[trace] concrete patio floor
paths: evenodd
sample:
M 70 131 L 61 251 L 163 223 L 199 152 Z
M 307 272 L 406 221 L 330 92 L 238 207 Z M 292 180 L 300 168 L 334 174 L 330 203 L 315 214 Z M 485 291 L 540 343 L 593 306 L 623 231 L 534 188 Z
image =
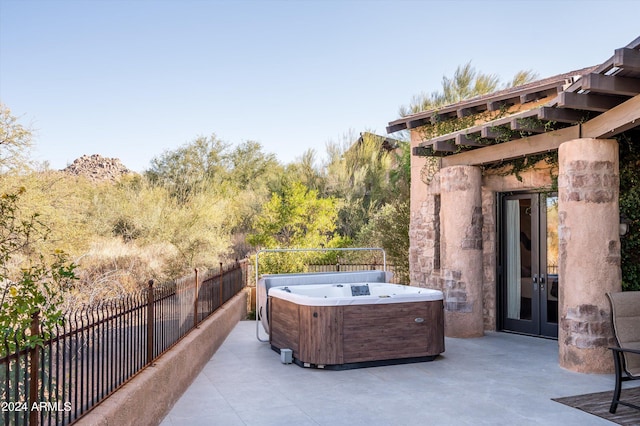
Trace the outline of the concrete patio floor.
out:
M 241 321 L 162 422 L 161 426 L 206 425 L 368 425 L 595 425 L 612 423 L 597 417 L 555 402 L 551 398 L 610 390 L 614 387 L 614 375 L 596 375 L 573 373 L 559 367 L 557 341 L 512 334 L 492 332 L 475 339 L 446 339 L 446 352 L 432 362 L 376 367 L 337 371 L 302 368 L 294 364 L 281 364 L 279 355 L 270 349 L 269 344 L 257 341 L 254 321 Z

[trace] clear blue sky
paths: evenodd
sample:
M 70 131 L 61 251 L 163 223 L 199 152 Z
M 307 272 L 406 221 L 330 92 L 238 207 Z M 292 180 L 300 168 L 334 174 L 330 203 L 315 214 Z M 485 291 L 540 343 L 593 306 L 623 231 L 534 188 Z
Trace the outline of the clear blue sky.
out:
M 443 75 L 451 76 L 457 66 L 471 60 L 476 69 L 509 80 L 518 70 L 531 69 L 542 78 L 601 63 L 640 34 L 640 1 L 539 0 L 535 1 L 325 1 L 89 0 L 0 0 L 0 100 L 35 131 L 34 159 L 49 162 L 52 168 L 62 168 L 83 154 L 117 157 L 132 170 L 145 171 L 153 157 L 210 133 L 234 145 L 253 139 L 285 163 L 296 160 L 310 147 L 323 156 L 328 140 L 341 140 L 347 132 L 374 131 L 384 135 L 386 124 L 398 117 L 398 107 L 409 102 L 414 94 L 439 90 Z

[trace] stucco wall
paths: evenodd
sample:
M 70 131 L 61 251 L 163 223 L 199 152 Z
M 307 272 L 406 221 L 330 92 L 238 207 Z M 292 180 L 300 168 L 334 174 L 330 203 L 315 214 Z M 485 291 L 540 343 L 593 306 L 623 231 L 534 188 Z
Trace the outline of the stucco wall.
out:
M 175 346 L 157 360 L 153 366 L 147 368 L 78 421 L 76 425 L 115 425 L 119 426 L 132 425 L 150 425 L 159 424 L 217 350 L 237 323 L 246 316 L 246 292 L 243 291 L 230 300 L 211 316 L 200 324 L 198 328 L 192 331 Z
M 619 220 L 619 190 L 618 145 L 616 140 L 578 139 L 561 144 L 559 149 L 560 171 L 558 180 L 559 192 L 559 248 L 560 264 L 559 272 L 562 283 L 559 290 L 560 309 L 559 346 L 560 365 L 568 369 L 581 372 L 611 372 L 613 367 L 612 359 L 608 346 L 614 345 L 610 307 L 605 293 L 621 291 Z
M 483 240 L 482 236 L 483 218 L 481 203 L 481 169 L 473 166 L 452 166 L 441 169 L 440 173 L 441 201 L 440 219 L 441 235 L 441 270 L 443 282 L 445 320 L 445 335 L 451 337 L 474 337 L 483 335 L 483 279 L 482 250 Z

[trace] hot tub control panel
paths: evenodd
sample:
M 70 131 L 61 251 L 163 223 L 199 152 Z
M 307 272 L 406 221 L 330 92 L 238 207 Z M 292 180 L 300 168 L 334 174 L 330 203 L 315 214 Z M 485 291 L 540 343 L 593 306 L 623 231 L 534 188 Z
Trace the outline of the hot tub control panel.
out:
M 366 285 L 353 285 L 351 286 L 351 290 L 352 296 L 368 296 L 370 295 L 370 291 L 369 286 L 365 284 Z

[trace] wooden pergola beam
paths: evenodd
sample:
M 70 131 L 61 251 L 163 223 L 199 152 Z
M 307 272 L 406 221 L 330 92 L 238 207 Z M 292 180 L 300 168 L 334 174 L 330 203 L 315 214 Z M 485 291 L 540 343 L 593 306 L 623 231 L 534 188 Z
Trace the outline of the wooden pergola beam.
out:
M 450 140 L 438 140 L 440 141 L 435 141 L 432 146 L 432 150 L 439 152 L 454 152 L 458 149 L 456 146 L 454 141 Z
M 613 66 L 620 68 L 623 68 L 627 71 L 634 71 L 636 72 L 640 71 L 640 51 L 634 49 L 628 48 L 619 48 L 621 49 L 616 49 L 613 58 Z
M 558 97 L 558 107 L 600 112 L 608 111 L 625 100 L 616 96 L 612 96 L 592 94 L 581 94 L 573 92 L 561 92 Z
M 457 118 L 463 118 L 474 114 L 477 112 L 472 108 L 462 108 L 457 110 Z
M 486 146 L 486 144 L 483 144 L 478 141 L 478 137 L 472 137 L 471 134 L 457 134 L 455 138 L 455 141 L 456 145 L 470 146 L 474 146 L 479 147 Z M 479 133 L 476 133 L 477 136 L 479 136 Z
M 430 117 L 425 117 L 427 118 L 422 118 L 409 121 L 407 121 L 406 126 L 407 129 L 411 129 L 423 126 L 431 123 L 431 121 Z
M 640 94 L 636 96 L 604 113 L 599 116 L 592 119 L 582 125 L 582 137 L 600 138 L 604 137 L 606 138 L 614 136 L 632 128 L 640 126 Z
M 547 130 L 544 126 L 539 123 L 532 122 L 525 119 L 513 119 L 510 124 L 511 130 L 515 131 L 519 131 L 535 133 L 543 133 Z
M 533 101 L 546 98 L 550 96 L 556 96 L 559 91 L 557 87 L 541 92 L 536 92 L 532 93 L 524 94 L 520 96 L 520 101 L 522 104 Z
M 405 130 L 408 128 L 407 127 L 406 123 L 401 123 L 392 125 L 386 127 L 386 130 L 388 134 L 397 132 L 398 131 Z
M 488 111 L 497 111 L 502 108 L 506 108 L 520 103 L 520 96 L 516 97 L 513 97 L 505 99 L 495 100 L 487 102 L 486 106 Z
M 597 74 L 592 73 L 583 77 L 581 89 L 599 93 L 632 96 L 640 94 L 640 80 L 632 78 Z
M 538 112 L 538 119 L 546 121 L 552 121 L 564 123 L 574 124 L 582 121 L 586 121 L 586 119 L 590 113 L 588 112 L 576 110 L 555 108 L 549 107 L 541 107 Z
M 576 125 L 559 130 L 511 141 L 485 147 L 442 158 L 442 167 L 457 165 L 477 165 L 497 162 L 503 160 L 507 160 L 540 153 L 557 150 L 560 144 L 569 140 L 580 138 L 580 126 Z

